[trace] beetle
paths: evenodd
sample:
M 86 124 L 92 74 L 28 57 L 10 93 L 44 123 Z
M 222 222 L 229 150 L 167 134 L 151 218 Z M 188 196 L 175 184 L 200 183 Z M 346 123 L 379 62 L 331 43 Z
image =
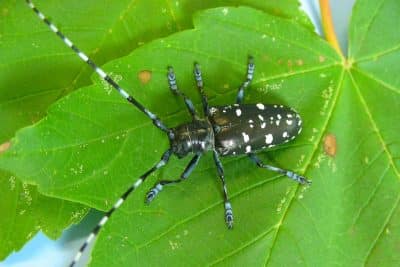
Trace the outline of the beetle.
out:
M 162 191 L 165 186 L 181 182 L 188 178 L 198 163 L 201 157 L 207 152 L 213 152 L 213 157 L 222 186 L 224 200 L 225 220 L 228 229 L 232 229 L 234 220 L 232 207 L 230 202 L 225 180 L 224 169 L 219 157 L 246 155 L 258 166 L 284 175 L 302 184 L 311 184 L 310 180 L 292 171 L 265 164 L 254 154 L 260 150 L 273 147 L 293 140 L 299 135 L 302 129 L 302 121 L 300 116 L 294 109 L 282 105 L 257 103 L 258 104 L 243 104 L 245 90 L 250 84 L 253 79 L 255 66 L 253 57 L 249 56 L 248 60 L 246 78 L 239 88 L 236 99 L 236 103 L 232 105 L 216 106 L 209 106 L 207 97 L 204 91 L 201 69 L 199 63 L 194 63 L 194 77 L 197 88 L 201 96 L 204 118 L 200 118 L 191 100 L 179 90 L 174 71 L 172 67 L 167 67 L 167 77 L 169 88 L 174 94 L 182 98 L 192 118 L 190 122 L 183 123 L 172 128 L 167 127 L 161 120 L 122 88 L 105 72 L 98 66 L 68 38 L 35 7 L 31 0 L 26 0 L 27 4 L 36 14 L 51 30 L 104 80 L 108 83 L 124 98 L 149 118 L 157 128 L 166 133 L 170 142 L 170 146 L 163 154 L 159 162 L 147 171 L 128 188 L 115 203 L 111 209 L 107 211 L 80 248 L 70 266 L 74 266 L 79 260 L 82 254 L 88 245 L 95 237 L 114 212 L 118 209 L 131 193 L 141 185 L 149 175 L 167 164 L 172 155 L 183 158 L 189 155 L 193 155 L 189 163 L 178 179 L 172 180 L 160 180 L 147 192 L 145 199 L 146 203 L 150 203 Z

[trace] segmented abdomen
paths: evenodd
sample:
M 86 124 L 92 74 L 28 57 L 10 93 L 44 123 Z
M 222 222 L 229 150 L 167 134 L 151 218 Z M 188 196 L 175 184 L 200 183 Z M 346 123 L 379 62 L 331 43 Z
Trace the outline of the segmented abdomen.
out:
M 235 105 L 211 107 L 211 121 L 215 129 L 215 146 L 220 155 L 236 155 L 249 153 L 266 148 L 270 148 L 294 139 L 301 131 L 302 122 L 298 113 L 291 108 L 280 105 L 254 104 L 233 104 Z

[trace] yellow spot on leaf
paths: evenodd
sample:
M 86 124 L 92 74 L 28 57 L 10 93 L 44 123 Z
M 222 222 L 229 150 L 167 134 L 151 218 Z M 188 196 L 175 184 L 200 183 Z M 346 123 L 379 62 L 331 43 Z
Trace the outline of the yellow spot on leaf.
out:
M 0 144 L 0 153 L 2 153 L 9 149 L 9 148 L 11 144 L 10 142 L 6 142 L 2 144 Z
M 335 156 L 337 152 L 337 145 L 336 136 L 330 133 L 331 134 L 327 134 L 324 139 L 324 150 L 327 155 L 332 157 L 336 157 Z
M 148 83 L 151 79 L 152 75 L 152 72 L 147 70 L 143 70 L 138 73 L 138 78 L 143 85 Z

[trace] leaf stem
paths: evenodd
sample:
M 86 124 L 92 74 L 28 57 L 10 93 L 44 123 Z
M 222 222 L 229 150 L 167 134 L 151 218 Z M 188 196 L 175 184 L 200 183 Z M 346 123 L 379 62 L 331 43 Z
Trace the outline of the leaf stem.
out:
M 341 57 L 343 57 L 343 54 L 338 43 L 333 24 L 332 19 L 331 11 L 329 3 L 329 0 L 319 0 L 322 25 L 326 40 L 330 43 L 332 47 L 336 50 Z

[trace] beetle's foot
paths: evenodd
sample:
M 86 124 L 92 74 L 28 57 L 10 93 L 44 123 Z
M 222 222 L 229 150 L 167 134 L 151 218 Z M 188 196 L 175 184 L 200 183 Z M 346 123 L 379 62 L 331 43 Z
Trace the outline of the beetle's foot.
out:
M 146 204 L 149 204 L 152 200 L 153 202 L 153 200 L 163 188 L 163 186 L 159 183 L 151 189 L 146 195 L 146 201 L 145 199 Z
M 233 213 L 232 208 L 230 202 L 225 202 L 225 219 L 228 229 L 232 229 L 233 227 Z
M 292 179 L 300 183 L 300 184 L 311 185 L 312 183 L 312 181 L 307 179 L 307 178 L 291 171 L 287 171 L 286 173 L 286 177 L 287 176 Z

